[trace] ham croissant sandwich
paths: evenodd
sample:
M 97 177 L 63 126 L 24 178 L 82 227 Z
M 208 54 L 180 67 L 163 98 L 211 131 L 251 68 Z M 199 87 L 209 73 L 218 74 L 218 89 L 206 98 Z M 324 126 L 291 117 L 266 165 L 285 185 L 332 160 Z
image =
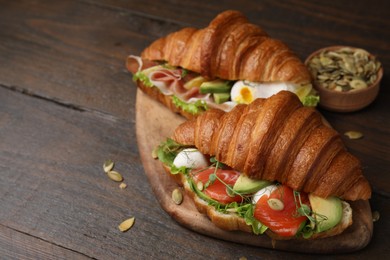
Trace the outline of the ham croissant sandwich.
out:
M 333 236 L 341 233 L 352 224 L 352 209 L 347 201 L 368 200 L 371 195 L 371 189 L 368 182 L 363 175 L 359 160 L 349 153 L 344 146 L 338 133 L 323 122 L 320 114 L 314 109 L 303 106 L 296 95 L 288 91 L 282 91 L 266 99 L 257 99 L 249 105 L 239 104 L 229 112 L 213 109 L 208 110 L 197 117 L 178 126 L 172 136 L 156 148 L 155 152 L 169 174 L 184 187 L 193 199 L 199 211 L 207 215 L 215 225 L 225 230 L 240 230 L 257 234 L 266 233 L 275 239 L 302 238 L 316 238 Z
M 248 104 L 257 98 L 265 98 L 281 90 L 291 91 L 298 95 L 301 101 L 308 106 L 315 106 L 318 101 L 318 97 L 312 88 L 310 75 L 306 67 L 299 59 L 285 44 L 268 36 L 266 32 L 256 25 L 249 23 L 247 19 L 242 13 L 235 11 L 226 11 L 218 15 L 205 29 L 186 28 L 168 35 L 155 41 L 141 53 L 141 57 L 130 55 L 127 59 L 127 69 L 133 73 L 133 80 L 137 82 L 138 87 L 146 93 L 162 103 L 172 110 L 190 118 L 210 108 L 216 108 L 228 111 L 237 104 L 242 103 Z

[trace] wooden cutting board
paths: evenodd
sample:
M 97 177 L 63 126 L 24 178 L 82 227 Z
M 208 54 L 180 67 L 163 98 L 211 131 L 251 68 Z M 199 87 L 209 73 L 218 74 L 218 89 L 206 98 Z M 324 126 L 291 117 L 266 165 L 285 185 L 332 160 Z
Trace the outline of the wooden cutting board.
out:
M 255 235 L 248 233 L 237 231 L 225 231 L 218 228 L 204 215 L 198 212 L 190 197 L 184 194 L 184 199 L 182 205 L 177 205 L 172 201 L 171 196 L 172 191 L 179 186 L 176 183 L 164 170 L 160 162 L 152 158 L 152 151 L 154 147 L 172 135 L 175 128 L 186 119 L 173 113 L 162 105 L 138 90 L 136 104 L 136 128 L 137 140 L 143 166 L 153 191 L 162 208 L 174 219 L 182 225 L 199 233 L 220 239 L 250 245 L 261 247 L 298 252 L 311 253 L 338 253 L 356 251 L 366 246 L 369 242 L 372 236 L 373 228 L 371 210 L 368 201 L 359 201 L 351 203 L 353 211 L 353 225 L 351 226 L 340 235 L 328 238 L 312 240 L 292 240 L 276 241 L 271 239 L 266 235 Z

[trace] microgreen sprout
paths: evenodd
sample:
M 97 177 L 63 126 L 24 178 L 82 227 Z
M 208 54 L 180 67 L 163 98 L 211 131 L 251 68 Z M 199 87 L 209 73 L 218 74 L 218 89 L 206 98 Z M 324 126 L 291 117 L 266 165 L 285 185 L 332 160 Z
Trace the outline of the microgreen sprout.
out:
M 300 192 L 294 190 L 293 192 L 294 196 L 294 200 L 296 207 L 297 212 L 297 217 L 302 216 L 306 216 L 311 222 L 315 222 L 315 219 L 309 214 L 311 214 L 311 210 L 309 206 L 303 203 L 302 202 Z
M 294 201 L 296 206 L 297 212 L 297 216 L 306 216 L 309 221 L 309 223 L 302 228 L 301 232 L 304 238 L 309 238 L 314 232 L 315 227 L 321 223 L 323 221 L 328 219 L 326 216 L 312 211 L 309 206 L 303 203 L 302 202 L 301 196 L 299 191 L 294 191 Z

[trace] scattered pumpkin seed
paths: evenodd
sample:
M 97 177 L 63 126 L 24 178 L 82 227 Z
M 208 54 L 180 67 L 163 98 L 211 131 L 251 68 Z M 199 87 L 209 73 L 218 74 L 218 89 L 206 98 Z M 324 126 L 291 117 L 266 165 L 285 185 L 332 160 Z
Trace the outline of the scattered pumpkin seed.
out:
M 127 186 L 127 184 L 123 182 L 121 182 L 119 186 L 120 189 L 125 189 Z
M 348 137 L 350 139 L 359 139 L 363 137 L 363 134 L 361 132 L 355 131 L 348 131 L 343 134 Z
M 280 200 L 276 198 L 269 198 L 267 202 L 270 208 L 277 211 L 280 211 L 284 209 L 284 203 Z
M 122 175 L 119 172 L 115 171 L 109 171 L 108 173 L 107 171 L 107 176 L 112 180 L 117 182 L 121 182 L 123 179 Z
M 181 204 L 183 200 L 183 196 L 181 190 L 178 188 L 177 188 L 173 190 L 172 195 L 172 200 L 173 200 L 175 204 L 179 205 Z
M 121 223 L 120 224 L 118 227 L 121 232 L 125 232 L 129 230 L 133 225 L 135 221 L 135 218 L 133 217 L 130 218 L 125 220 Z
M 380 217 L 380 213 L 378 211 L 374 211 L 373 213 L 372 211 L 372 218 L 373 222 L 374 222 L 378 221 Z
M 108 172 L 112 170 L 114 166 L 114 162 L 111 160 L 109 159 L 105 161 L 103 165 L 103 168 L 104 172 L 108 173 Z
M 378 72 L 381 67 L 381 63 L 373 56 L 363 49 L 356 49 L 347 47 L 334 50 L 324 50 L 310 60 L 307 65 L 317 85 L 321 85 L 322 87 L 341 92 L 353 91 L 366 88 L 375 82 Z

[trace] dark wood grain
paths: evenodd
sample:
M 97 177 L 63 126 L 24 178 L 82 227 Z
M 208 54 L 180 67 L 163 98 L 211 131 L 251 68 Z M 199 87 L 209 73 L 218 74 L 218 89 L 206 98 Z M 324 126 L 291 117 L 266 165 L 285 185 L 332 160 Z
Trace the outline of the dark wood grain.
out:
M 0 3 L 0 28 L 0 51 L 1 55 L 0 70 L 2 74 L 0 84 L 30 91 L 38 95 L 68 103 L 101 111 L 119 117 L 125 118 L 130 116 L 129 109 L 133 109 L 135 90 L 130 91 L 131 77 L 125 69 L 125 58 L 131 53 L 138 53 L 145 47 L 145 43 L 149 42 L 174 28 L 180 28 L 172 23 L 149 19 L 125 10 L 119 10 L 95 5 L 78 1 L 64 1 L 56 3 L 52 1 L 24 1 L 11 3 L 4 1 L 8 3 Z
M 344 139 L 348 148 L 362 160 L 365 172 L 374 189 L 371 207 L 381 213 L 381 218 L 374 226 L 374 233 L 371 243 L 364 249 L 353 254 L 330 256 L 337 259 L 385 259 L 390 252 L 390 227 L 387 219 L 390 214 L 390 181 L 388 172 L 390 168 L 389 139 L 390 130 L 388 116 L 390 109 L 389 103 L 390 31 L 390 10 L 388 1 L 382 0 L 372 3 L 365 1 L 270 1 L 212 1 L 91 0 L 57 1 L 42 0 L 32 1 L 14 1 L 0 0 L 0 230 L 0 256 L 13 259 L 78 258 L 119 259 L 146 259 L 151 258 L 236 259 L 244 255 L 249 259 L 261 258 L 272 259 L 289 258 L 304 259 L 311 256 L 245 246 L 200 235 L 177 224 L 160 207 L 145 176 L 135 139 L 135 114 L 136 88 L 124 66 L 126 55 L 139 53 L 155 39 L 186 26 L 204 27 L 221 10 L 236 9 L 245 13 L 251 21 L 263 27 L 271 35 L 285 42 L 303 59 L 316 49 L 331 45 L 346 44 L 365 48 L 378 56 L 385 69 L 379 97 L 370 107 L 356 113 L 342 114 L 321 111 L 329 122 L 341 133 L 347 130 L 358 130 L 364 132 L 364 138 L 359 140 Z M 109 157 L 117 162 L 117 170 L 122 172 L 128 185 L 128 189 L 122 190 L 102 173 L 102 162 Z M 136 216 L 136 223 L 128 233 L 121 233 L 116 229 L 119 222 L 131 215 Z
M 40 238 L 31 236 L 9 228 L 4 226 L 0 225 L 0 254 L 3 259 L 89 259 L 88 257 L 77 252 L 56 245 L 50 242 L 45 241 Z

